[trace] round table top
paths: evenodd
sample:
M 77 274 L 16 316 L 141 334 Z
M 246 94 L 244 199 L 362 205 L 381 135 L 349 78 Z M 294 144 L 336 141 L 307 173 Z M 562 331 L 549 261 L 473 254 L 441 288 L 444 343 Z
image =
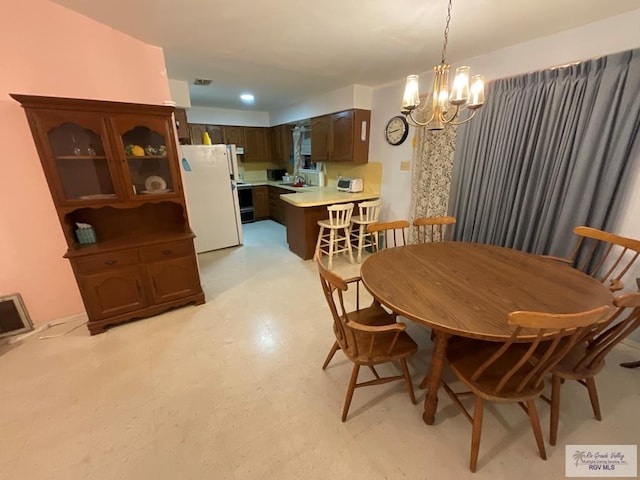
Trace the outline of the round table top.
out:
M 424 325 L 456 335 L 487 340 L 502 341 L 511 335 L 513 328 L 507 324 L 507 315 L 514 311 L 534 311 L 552 313 L 576 313 L 605 305 L 612 305 L 613 294 L 598 281 L 573 268 L 520 251 L 490 245 L 461 242 L 440 242 L 410 245 L 382 250 L 368 257 L 362 264 L 361 274 L 364 285 L 377 300 L 399 314 Z M 525 341 L 531 338 L 524 332 L 518 339 Z

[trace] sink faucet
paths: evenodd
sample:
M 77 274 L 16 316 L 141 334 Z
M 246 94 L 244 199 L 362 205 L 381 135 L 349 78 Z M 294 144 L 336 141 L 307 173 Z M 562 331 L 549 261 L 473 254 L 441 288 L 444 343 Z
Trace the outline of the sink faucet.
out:
M 307 179 L 302 175 L 299 174 L 294 177 L 294 183 L 296 183 L 300 182 L 306 184 L 307 184 Z

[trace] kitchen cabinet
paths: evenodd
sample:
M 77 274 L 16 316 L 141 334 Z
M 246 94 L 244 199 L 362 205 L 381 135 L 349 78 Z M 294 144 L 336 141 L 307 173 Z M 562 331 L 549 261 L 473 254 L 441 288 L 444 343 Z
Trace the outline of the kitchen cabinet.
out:
M 191 142 L 192 145 L 203 145 L 203 136 L 206 131 L 206 125 L 202 124 L 196 124 L 190 123 L 189 127 Z
M 254 218 L 256 221 L 261 220 L 268 219 L 270 215 L 269 202 L 269 187 L 265 186 L 253 186 L 252 191 L 252 195 L 254 211 Z
M 193 245 L 193 235 L 189 226 L 180 173 L 173 119 L 173 107 L 21 95 L 12 95 L 24 107 L 45 175 L 68 248 L 64 255 L 70 262 L 89 318 L 88 327 L 92 334 L 103 332 L 106 327 L 136 318 L 146 317 L 181 305 L 204 302 Z M 95 232 L 95 239 L 92 244 L 75 236 L 77 223 L 90 224 Z
M 245 133 L 245 127 L 233 126 L 224 126 L 224 139 L 226 144 L 233 144 L 239 147 L 245 147 L 246 142 Z
M 271 128 L 272 152 L 273 152 L 272 161 L 277 164 L 287 168 L 293 155 L 293 131 L 294 125 L 279 125 Z
M 271 144 L 269 134 L 269 129 L 265 127 L 245 127 L 244 161 L 249 162 L 271 162 Z
M 286 209 L 284 201 L 280 199 L 280 194 L 287 194 L 294 193 L 289 190 L 272 186 L 268 186 L 269 192 L 268 191 L 269 198 L 269 217 L 273 220 L 285 226 L 285 211 Z
M 206 130 L 208 133 L 212 144 L 223 144 L 225 143 L 223 127 L 215 125 L 206 125 Z
M 191 136 L 188 123 L 186 111 L 185 109 L 176 108 L 174 112 L 174 117 L 175 125 L 178 137 L 180 143 L 186 143 L 191 141 Z
M 337 162 L 368 163 L 370 120 L 370 111 L 366 110 L 355 109 L 311 118 L 311 161 L 318 162 Z

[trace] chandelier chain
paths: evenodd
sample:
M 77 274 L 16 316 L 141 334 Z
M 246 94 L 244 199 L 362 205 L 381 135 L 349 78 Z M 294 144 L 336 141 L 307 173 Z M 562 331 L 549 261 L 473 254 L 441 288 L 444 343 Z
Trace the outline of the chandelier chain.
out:
M 449 30 L 449 26 L 451 18 L 452 2 L 452 0 L 449 0 L 448 6 L 448 10 L 447 14 L 446 23 L 444 34 L 444 39 L 442 53 L 441 63 L 444 64 L 446 63 L 445 58 L 446 60 L 446 51 L 447 47 Z

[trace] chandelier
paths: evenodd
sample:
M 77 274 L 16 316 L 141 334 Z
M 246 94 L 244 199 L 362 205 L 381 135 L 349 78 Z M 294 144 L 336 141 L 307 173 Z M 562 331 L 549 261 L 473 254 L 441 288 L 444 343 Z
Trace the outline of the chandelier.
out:
M 420 105 L 418 78 L 417 74 L 408 76 L 403 99 L 401 112 L 413 126 L 426 126 L 428 130 L 442 130 L 446 124 L 459 125 L 471 120 L 477 111 L 484 103 L 484 80 L 482 75 L 476 75 L 471 78 L 471 85 L 469 79 L 470 67 L 462 66 L 456 69 L 456 74 L 450 94 L 448 80 L 450 65 L 446 63 L 446 53 L 452 5 L 452 0 L 449 0 L 441 61 L 439 65 L 434 66 L 434 75 L 432 109 L 431 118 L 425 122 L 420 122 L 414 117 L 413 113 Z M 470 115 L 463 119 L 459 116 L 465 108 L 471 111 Z

